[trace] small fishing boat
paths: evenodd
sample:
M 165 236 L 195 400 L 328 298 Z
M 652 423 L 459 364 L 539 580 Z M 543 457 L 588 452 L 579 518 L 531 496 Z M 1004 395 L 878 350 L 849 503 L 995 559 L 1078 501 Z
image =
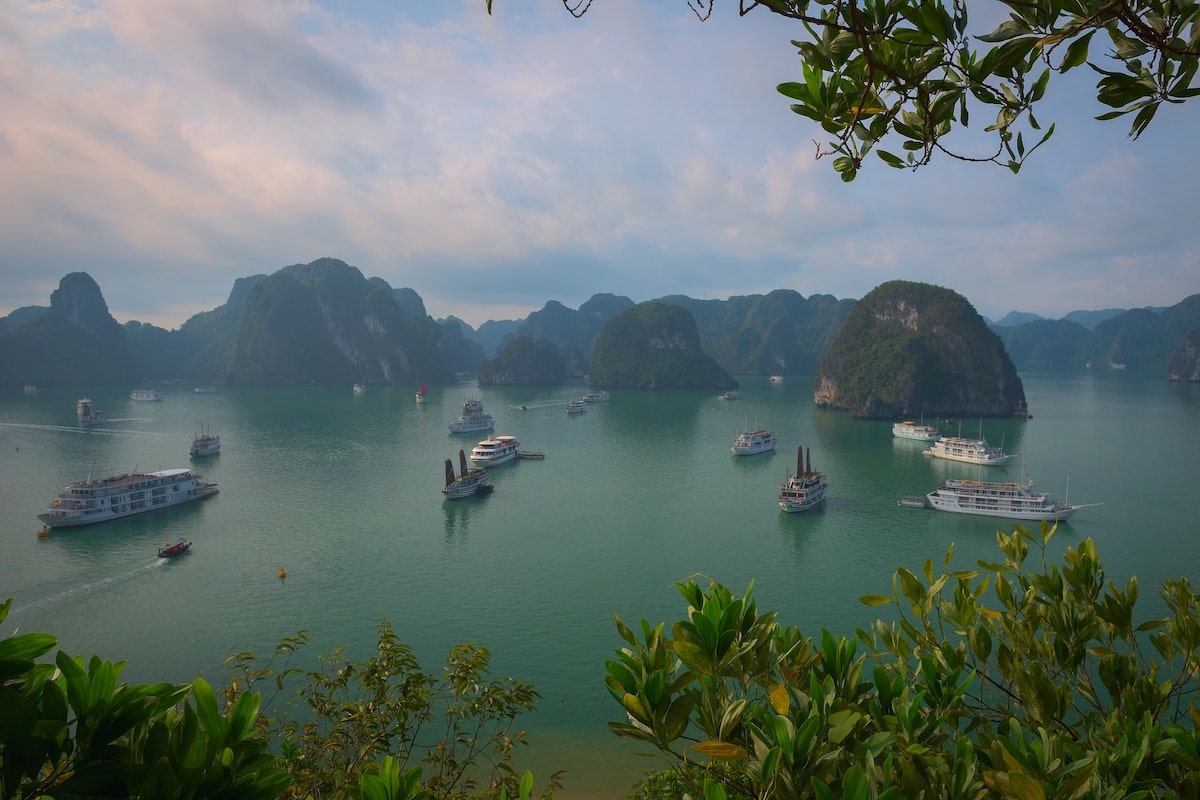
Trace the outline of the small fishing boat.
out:
M 427 399 L 427 388 L 425 383 L 422 383 L 418 392 L 415 393 L 415 402 L 418 404 L 424 404 Z
M 191 541 L 182 540 L 174 544 L 170 544 L 169 539 L 165 539 L 165 546 L 158 548 L 157 553 L 158 557 L 163 559 L 176 557 L 190 552 Z

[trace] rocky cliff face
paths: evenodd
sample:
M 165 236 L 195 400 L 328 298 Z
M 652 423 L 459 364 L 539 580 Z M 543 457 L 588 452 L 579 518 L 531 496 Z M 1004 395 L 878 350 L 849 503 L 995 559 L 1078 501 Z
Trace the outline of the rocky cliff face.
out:
M 1168 368 L 1168 379 L 1172 381 L 1200 381 L 1200 328 L 1189 331 L 1171 357 Z
M 607 323 L 597 337 L 589 370 L 589 380 L 592 386 L 603 388 L 707 389 L 728 389 L 737 387 L 736 381 L 709 356 L 701 350 L 695 321 L 688 309 L 656 302 L 648 302 L 629 308 Z
M 564 375 L 564 361 L 559 349 L 549 339 L 543 338 L 535 340 L 527 336 L 518 336 L 510 342 L 496 358 L 481 369 L 478 378 L 480 385 L 556 385 L 562 383 Z
M 854 305 L 822 361 L 813 382 L 816 405 L 846 410 L 859 417 L 876 419 L 935 414 L 958 416 L 1025 416 L 1027 411 L 1022 383 L 999 338 L 961 295 L 938 286 L 896 280 L 879 286 Z
M 289 266 L 254 284 L 247 296 L 239 324 L 229 375 L 230 383 L 277 384 L 395 383 L 422 380 L 433 384 L 454 380 L 439 349 L 440 329 L 428 316 L 408 316 L 386 281 L 365 278 L 359 270 L 340 261 L 326 258 L 308 264 Z M 402 293 L 401 297 L 411 312 L 424 306 Z

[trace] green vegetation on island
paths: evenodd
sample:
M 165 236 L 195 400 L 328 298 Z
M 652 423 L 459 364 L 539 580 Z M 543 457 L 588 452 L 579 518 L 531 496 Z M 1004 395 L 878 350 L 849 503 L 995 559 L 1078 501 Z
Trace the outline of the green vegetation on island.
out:
M 813 401 L 818 405 L 845 410 L 861 418 L 882 419 L 929 414 L 986 417 L 1024 415 L 1026 406 L 1022 383 L 1001 342 L 967 300 L 951 290 L 927 284 L 905 281 L 892 281 L 878 286 L 853 306 L 816 372 Z
M 563 354 L 557 346 L 547 338 L 533 339 L 527 336 L 518 336 L 510 341 L 495 359 L 483 365 L 478 376 L 479 385 L 557 385 L 563 383 L 565 372 L 565 362 Z
M 695 321 L 690 312 L 681 307 L 658 302 L 647 302 L 627 309 L 606 324 L 597 338 L 588 372 L 590 385 L 601 388 L 676 389 L 735 389 L 738 383 L 709 356 L 702 351 Z

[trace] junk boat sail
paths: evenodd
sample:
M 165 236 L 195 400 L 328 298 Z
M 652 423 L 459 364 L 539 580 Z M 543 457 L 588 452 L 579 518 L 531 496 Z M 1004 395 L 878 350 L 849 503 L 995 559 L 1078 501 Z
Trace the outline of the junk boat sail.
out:
M 204 483 L 202 476 L 187 469 L 170 469 L 147 473 L 131 473 L 95 479 L 90 472 L 86 480 L 70 484 L 50 503 L 51 510 L 37 516 L 49 528 L 81 526 L 121 518 L 209 497 L 219 492 L 216 483 Z
M 487 480 L 485 471 L 480 468 L 468 468 L 465 452 L 460 449 L 459 457 L 460 463 L 460 475 L 455 477 L 453 462 L 447 458 L 445 462 L 445 484 L 441 490 L 443 495 L 448 499 L 456 499 L 468 497 L 477 493 L 490 491 L 493 487 Z
M 415 393 L 415 402 L 418 404 L 422 404 L 426 403 L 427 397 L 427 388 L 425 383 L 422 383 L 418 392 Z
M 938 510 L 956 513 L 989 516 L 1018 520 L 1042 520 L 1065 521 L 1083 506 L 1051 499 L 1047 492 L 1034 492 L 1032 481 L 1026 476 L 1026 482 L 987 482 L 954 479 L 946 480 L 935 490 L 926 496 L 931 506 Z
M 805 452 L 802 446 L 798 447 L 797 468 L 796 474 L 789 476 L 782 485 L 779 497 L 779 507 L 789 513 L 806 511 L 820 503 L 824 499 L 827 486 L 827 479 L 823 473 L 815 472 L 811 469 L 811 451 L 808 452 L 807 467 L 805 465 Z

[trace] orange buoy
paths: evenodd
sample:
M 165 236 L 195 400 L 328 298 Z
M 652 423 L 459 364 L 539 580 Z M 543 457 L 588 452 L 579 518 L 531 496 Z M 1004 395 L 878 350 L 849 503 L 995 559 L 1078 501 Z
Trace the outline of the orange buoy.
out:
M 278 573 L 278 576 L 281 580 L 286 578 L 286 571 L 281 565 L 281 567 Z

